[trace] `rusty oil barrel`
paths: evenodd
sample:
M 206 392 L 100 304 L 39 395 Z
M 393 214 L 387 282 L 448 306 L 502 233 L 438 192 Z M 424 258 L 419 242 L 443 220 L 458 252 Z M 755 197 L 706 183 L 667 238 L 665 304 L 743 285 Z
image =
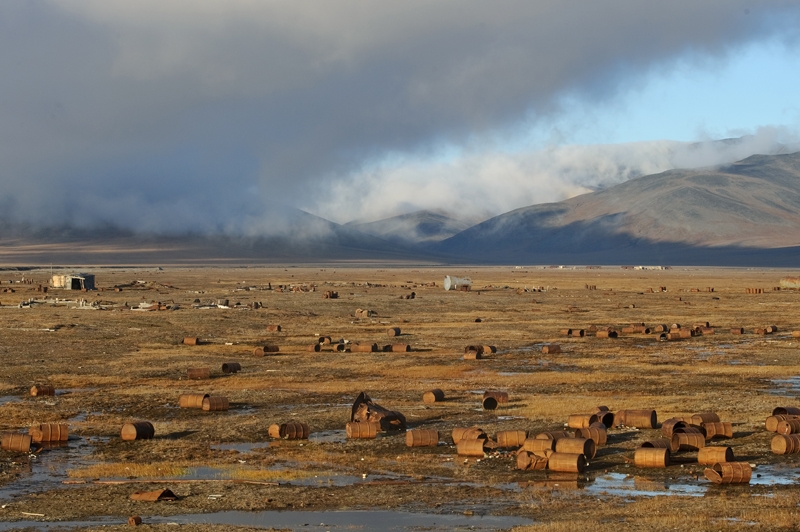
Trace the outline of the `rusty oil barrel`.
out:
M 662 448 L 671 449 L 671 438 L 658 438 L 652 440 L 646 441 L 641 444 L 640 447 L 647 448 L 659 448 L 664 449 Z
M 655 410 L 621 410 L 616 413 L 614 419 L 614 426 L 621 425 L 630 427 L 650 429 L 657 427 L 657 414 Z
M 318 343 L 310 345 L 305 349 L 310 352 L 320 352 L 321 350 L 321 345 Z M 257 356 L 264 356 L 264 353 L 263 348 L 257 347 L 254 351 L 254 355 Z
M 681 329 L 678 333 L 680 338 L 683 339 L 690 338 L 696 335 L 693 329 Z
M 427 391 L 423 394 L 423 402 L 427 404 L 432 404 L 438 402 L 444 401 L 445 397 L 444 392 L 440 389 L 435 389 Z
M 227 397 L 221 396 L 208 396 L 203 399 L 202 408 L 203 411 L 227 411 L 229 408 L 229 402 Z
M 128 526 L 138 526 L 142 524 L 142 518 L 137 515 L 133 515 L 135 516 L 130 516 L 127 521 Z
M 526 451 L 542 455 L 545 451 L 554 451 L 556 439 L 549 439 L 527 438 L 523 443 L 522 448 Z
M 549 344 L 542 347 L 542 353 L 545 354 L 556 354 L 561 353 L 561 348 L 559 344 Z
M 350 348 L 352 352 L 378 352 L 379 349 L 377 343 L 371 344 L 351 344 Z
M 669 332 L 669 327 L 665 324 L 659 324 L 661 325 L 656 325 L 653 329 L 654 332 L 659 333 Z
M 800 453 L 800 435 L 796 434 L 784 435 L 778 434 L 772 438 L 771 445 L 772 453 L 781 455 L 786 454 L 795 454 Z
M 210 369 L 206 368 L 191 368 L 187 370 L 187 379 L 197 380 L 208 379 L 210 378 Z
M 275 345 L 267 345 L 263 346 L 259 346 L 254 348 L 253 355 L 261 357 L 268 353 L 275 353 L 279 352 L 279 346 Z
M 582 454 L 588 459 L 594 458 L 596 451 L 596 443 L 591 439 L 570 437 L 572 438 L 562 438 L 555 441 L 555 453 Z
M 778 327 L 774 325 L 770 325 L 766 327 L 765 327 L 767 334 L 771 334 L 777 332 L 778 332 Z
M 407 447 L 437 447 L 439 440 L 439 434 L 437 430 L 421 429 L 414 430 L 410 430 L 406 432 L 406 443 Z
M 712 412 L 701 413 L 693 414 L 690 419 L 691 424 L 699 426 L 704 423 L 715 422 L 720 422 L 720 418 L 716 413 Z
M 773 409 L 772 414 L 774 416 L 783 415 L 787 415 L 800 416 L 800 407 L 782 406 L 784 407 L 777 407 Z
M 392 327 L 387 330 L 387 336 L 393 337 L 398 336 L 400 336 L 402 330 L 398 327 Z
M 268 434 L 272 437 L 290 440 L 307 440 L 310 434 L 310 429 L 307 423 L 295 421 L 290 421 L 285 423 L 271 425 L 268 430 Z
M 618 338 L 618 334 L 615 330 L 611 329 L 613 330 L 599 330 L 595 333 L 596 338 Z
M 129 441 L 147 439 L 152 439 L 154 436 L 154 428 L 151 422 L 147 421 L 135 421 L 137 422 L 126 423 L 122 426 L 121 435 L 122 440 Z
M 745 334 L 745 329 L 740 327 L 736 327 L 738 328 L 732 328 L 730 329 L 730 333 L 736 335 L 741 335 Z
M 5 450 L 15 452 L 30 452 L 32 440 L 31 436 L 27 434 L 13 433 L 4 433 L 0 438 L 0 447 Z
M 580 453 L 568 453 L 552 452 L 547 455 L 548 462 L 547 466 L 549 470 L 559 472 L 583 473 L 586 467 L 587 463 L 585 455 Z
M 484 457 L 484 446 L 487 440 L 483 439 L 462 439 L 456 444 L 457 450 L 457 454 L 461 456 Z
M 491 397 L 495 399 L 498 404 L 504 404 L 509 402 L 509 396 L 507 392 L 501 391 L 484 391 L 483 398 Z
M 704 476 L 709 480 L 717 484 L 748 484 L 752 476 L 752 468 L 748 462 L 719 462 L 704 470 Z
M 241 371 L 241 365 L 237 362 L 227 362 L 222 364 L 222 368 L 221 368 L 223 373 L 235 373 Z
M 30 390 L 30 396 L 55 396 L 55 387 L 48 385 L 34 385 Z
M 536 439 L 557 440 L 563 438 L 571 438 L 572 434 L 566 431 L 549 431 L 540 433 L 535 436 Z
M 639 468 L 667 468 L 670 464 L 670 458 L 671 454 L 670 449 L 659 447 L 640 447 L 636 449 L 634 456 L 634 465 Z
M 703 423 L 702 427 L 705 431 L 705 436 L 708 441 L 715 438 L 733 438 L 732 422 L 710 422 L 708 423 Z
M 67 441 L 69 434 L 68 425 L 59 423 L 45 423 L 30 427 L 28 433 L 31 437 L 33 442 L 39 443 L 44 442 L 52 442 Z
M 410 352 L 412 347 L 408 344 L 392 344 L 390 347 L 389 351 L 394 352 Z
M 595 423 L 600 422 L 598 414 L 594 413 L 590 414 L 572 414 L 568 416 L 567 427 L 574 429 L 587 428 L 591 425 Z
M 597 415 L 598 420 L 597 422 L 602 424 L 606 429 L 612 427 L 614 422 L 614 414 L 609 411 L 601 411 L 599 412 L 595 412 L 596 417 Z M 594 422 L 590 426 L 594 425 Z
M 705 438 L 706 433 L 702 426 L 694 425 L 688 425 L 684 427 L 675 428 L 673 431 L 673 434 L 700 434 Z
M 380 422 L 349 422 L 345 424 L 347 438 L 354 439 L 375 439 L 380 428 Z
M 671 438 L 674 430 L 677 428 L 681 428 L 686 427 L 686 423 L 680 419 L 674 418 L 670 418 L 670 419 L 663 421 L 661 425 L 661 431 L 663 435 L 667 438 Z
M 500 431 L 496 433 L 496 441 L 499 448 L 510 448 L 521 447 L 527 439 L 527 432 L 523 430 L 507 430 L 505 431 Z
M 487 435 L 485 433 L 481 428 L 477 427 L 457 427 L 452 430 L 451 435 L 454 443 L 456 444 L 464 439 L 487 439 Z
M 482 400 L 482 405 L 485 410 L 494 410 L 498 408 L 499 403 L 497 399 L 493 396 L 485 396 Z
M 561 331 L 561 335 L 564 336 L 571 337 L 573 333 L 573 329 L 566 328 L 568 329 L 562 329 Z
M 281 325 L 275 324 L 271 324 L 267 325 L 266 330 L 269 332 L 281 332 L 282 330 Z
M 318 339 L 318 343 L 324 345 L 328 345 L 332 343 L 332 338 L 329 336 L 319 336 Z
M 477 360 L 482 358 L 482 353 L 481 353 L 477 351 L 472 350 L 465 353 L 462 358 L 465 360 Z
M 179 408 L 191 408 L 202 409 L 203 401 L 205 398 L 209 397 L 209 394 L 182 394 L 179 398 Z
M 186 345 L 190 345 L 192 346 L 199 345 L 200 341 L 198 337 L 184 337 L 182 343 Z
M 607 431 L 604 425 L 598 426 L 594 425 L 587 428 L 579 428 L 574 431 L 574 437 L 588 438 L 594 441 L 596 446 L 606 445 L 607 441 Z
M 635 327 L 631 326 L 626 326 L 621 329 L 622 334 L 634 334 L 636 331 Z
M 800 338 L 800 330 L 799 330 L 792 331 L 792 337 L 796 338 Z
M 350 352 L 350 346 L 347 344 L 341 343 L 339 343 L 335 345 L 335 351 L 340 352 Z
M 776 433 L 786 435 L 789 434 L 800 434 L 800 419 L 792 419 L 779 422 L 777 428 Z
M 497 353 L 497 349 L 496 346 L 490 345 L 483 345 L 479 347 L 481 347 L 484 354 L 493 354 Z
M 710 446 L 699 449 L 697 461 L 701 465 L 712 465 L 721 462 L 732 462 L 734 459 L 734 455 L 732 449 L 727 446 Z
M 696 330 L 702 335 L 711 335 L 715 334 L 715 329 L 710 327 L 702 327 L 697 329 Z
M 548 461 L 546 457 L 535 454 L 525 450 L 521 449 L 517 452 L 516 459 L 516 465 L 518 470 L 542 470 L 546 469 Z
M 701 433 L 676 433 L 672 436 L 670 449 L 672 453 L 683 451 L 687 451 L 689 452 L 696 451 L 704 447 L 705 447 L 705 436 Z
M 795 419 L 800 419 L 800 416 L 792 415 L 774 415 L 768 417 L 765 422 L 765 427 L 767 431 L 773 432 L 777 432 L 778 424 L 782 421 L 790 420 Z
M 465 346 L 464 351 L 465 354 L 471 351 L 477 351 L 478 353 L 483 354 L 484 350 L 482 345 L 467 345 L 469 346 Z

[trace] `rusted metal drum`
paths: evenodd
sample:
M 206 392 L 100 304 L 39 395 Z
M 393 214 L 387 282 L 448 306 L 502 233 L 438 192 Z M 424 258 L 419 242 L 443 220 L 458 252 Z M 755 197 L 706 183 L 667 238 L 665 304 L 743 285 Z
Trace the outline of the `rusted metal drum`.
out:
M 380 422 L 349 422 L 345 425 L 347 438 L 354 439 L 372 439 L 376 438 L 377 433 L 380 429 Z
M 457 427 L 452 430 L 451 435 L 454 443 L 456 444 L 464 439 L 487 439 L 487 435 L 485 433 L 481 428 L 477 427 L 473 427 L 465 428 L 461 427 Z
M 767 330 L 764 328 L 755 328 L 753 332 L 758 335 L 765 335 L 767 334 Z
M 657 427 L 657 414 L 655 410 L 621 410 L 616 413 L 614 419 L 614 426 L 622 425 L 630 427 L 651 429 Z
M 304 440 L 309 438 L 310 430 L 308 424 L 296 421 L 289 421 L 291 422 L 284 423 L 279 426 L 279 437 L 284 439 L 293 440 Z
M 318 342 L 319 344 L 328 345 L 332 343 L 332 338 L 329 336 L 322 336 L 318 337 Z
M 653 329 L 654 332 L 659 333 L 669 332 L 669 327 L 665 324 L 656 325 Z
M 268 429 L 268 433 L 269 437 L 274 438 L 280 438 L 280 424 L 276 423 L 270 425 Z
M 229 408 L 229 402 L 227 397 L 219 396 L 208 396 L 203 399 L 202 408 L 203 411 L 227 411 Z
M 535 436 L 536 439 L 553 440 L 557 440 L 563 438 L 571 438 L 573 435 L 566 431 L 549 431 L 540 433 Z
M 684 339 L 692 337 L 696 335 L 692 329 L 681 329 L 678 333 L 680 338 Z
M 275 353 L 279 352 L 279 346 L 273 345 L 266 345 L 264 346 L 260 346 L 255 348 L 253 352 L 254 356 L 265 356 L 266 353 Z
M 698 332 L 702 335 L 711 335 L 715 334 L 715 329 L 710 327 L 702 327 L 695 330 Z
M 314 344 L 307 346 L 307 351 L 312 352 L 320 352 L 321 350 L 321 346 L 319 343 L 315 344 Z M 257 347 L 254 351 L 254 355 L 257 356 L 263 356 L 264 354 L 263 348 L 259 347 Z
M 779 422 L 777 428 L 776 432 L 779 434 L 796 434 L 800 433 L 800 420 L 796 419 L 792 419 Z
M 377 343 L 371 344 L 351 344 L 350 348 L 351 352 L 378 352 L 379 349 Z
M 774 416 L 783 415 L 787 415 L 800 416 L 800 408 L 796 407 L 785 406 L 783 407 L 777 407 L 773 409 L 772 414 Z
M 587 428 L 580 428 L 575 430 L 574 433 L 575 437 L 588 438 L 594 441 L 596 446 L 606 445 L 607 439 L 607 431 L 604 425 L 600 424 L 603 427 L 599 427 L 593 424 L 593 425 Z
M 484 446 L 487 440 L 483 439 L 461 439 L 456 445 L 457 449 L 457 453 L 459 456 L 463 456 L 484 457 Z
M 702 426 L 692 425 L 688 425 L 684 427 L 675 428 L 673 431 L 673 434 L 701 434 L 705 438 L 706 433 Z
M 55 387 L 48 385 L 34 385 L 30 390 L 30 396 L 55 396 Z
M 732 449 L 727 446 L 710 446 L 699 449 L 698 454 L 698 463 L 701 465 L 712 465 L 721 462 L 732 462 L 734 459 L 734 455 Z
M 182 394 L 179 398 L 179 408 L 193 408 L 202 409 L 202 404 L 204 399 L 210 395 L 208 394 Z
M 505 448 L 521 447 L 527 439 L 527 432 L 523 430 L 509 430 L 505 431 L 501 431 L 496 433 L 496 440 L 498 447 Z
M 408 344 L 392 344 L 390 350 L 392 352 L 410 352 L 412 347 Z
M 795 419 L 800 419 L 800 416 L 792 415 L 774 415 L 767 418 L 765 422 L 765 427 L 767 431 L 773 432 L 777 432 L 778 424 L 782 421 L 790 420 Z
M 126 423 L 122 426 L 121 435 L 122 440 L 128 441 L 146 439 L 152 439 L 154 436 L 154 428 L 151 422 L 147 421 L 138 421 L 130 423 Z
M 523 443 L 522 448 L 526 451 L 540 454 L 540 455 L 546 451 L 551 451 L 555 450 L 555 439 L 549 439 L 527 438 Z
M 432 404 L 438 402 L 444 401 L 445 397 L 444 392 L 440 389 L 435 389 L 427 391 L 423 394 L 423 402 L 427 404 Z
M 504 404 L 509 402 L 509 396 L 507 392 L 501 391 L 484 391 L 483 398 L 492 397 L 500 404 Z
M 568 418 L 567 426 L 574 429 L 587 428 L 594 423 L 599 422 L 599 418 L 598 414 L 570 414 Z
M 602 411 L 594 413 L 598 416 L 598 423 L 601 423 L 606 429 L 613 426 L 614 418 L 614 414 L 609 411 Z M 593 422 L 590 427 L 595 424 Z
M 561 353 L 561 348 L 559 344 L 549 344 L 542 347 L 542 353 L 545 354 L 554 354 Z
M 210 379 L 210 368 L 191 368 L 187 370 L 187 378 L 195 380 Z
M 704 322 L 695 322 L 693 325 L 694 328 L 709 328 L 711 327 L 710 322 L 706 321 Z
M 481 354 L 483 354 L 484 350 L 483 351 L 483 346 L 479 345 L 469 345 L 464 347 L 464 353 L 467 353 L 471 351 L 476 351 Z
M 774 325 L 770 325 L 765 328 L 767 332 L 767 334 L 771 334 L 777 332 L 778 332 L 778 327 Z
M 800 330 L 795 330 L 797 331 L 792 331 L 792 337 L 796 338 L 800 338 Z
M 671 448 L 671 438 L 667 439 L 668 438 L 657 438 L 657 439 L 646 441 L 641 444 L 640 447 L 647 448 L 664 448 L 668 449 Z
M 704 413 L 698 413 L 691 416 L 691 424 L 699 426 L 704 423 L 715 422 L 720 422 L 720 418 L 716 413 L 710 412 L 706 412 Z
M 576 453 L 585 455 L 587 459 L 593 459 L 596 453 L 596 444 L 592 439 L 582 438 L 562 438 L 555 441 L 555 453 Z
M 484 354 L 493 354 L 497 352 L 497 350 L 496 346 L 490 345 L 483 345 L 479 347 L 481 347 Z
M 130 516 L 127 521 L 128 526 L 138 526 L 142 524 L 142 518 L 137 515 L 133 515 L 135 516 Z
M 466 360 L 475 360 L 483 358 L 481 353 L 477 351 L 472 350 L 467 352 L 463 355 L 463 359 Z
M 618 337 L 618 333 L 614 330 L 599 330 L 595 333 L 596 338 L 616 338 Z
M 711 422 L 709 423 L 703 423 L 702 427 L 705 431 L 705 436 L 708 441 L 715 438 L 733 438 L 733 430 L 731 422 Z
M 683 451 L 697 451 L 705 446 L 705 436 L 701 433 L 674 433 L 671 440 L 671 445 L 670 449 L 672 453 Z
M 241 365 L 237 362 L 227 362 L 222 364 L 222 368 L 221 368 L 223 373 L 235 373 L 241 371 Z
M 30 452 L 32 438 L 30 435 L 17 433 L 4 433 L 0 439 L 0 447 L 5 450 L 15 452 Z
M 391 337 L 399 336 L 401 333 L 401 329 L 397 327 L 392 327 L 387 330 L 387 335 Z
M 796 434 L 784 435 L 778 435 L 774 436 L 771 442 L 771 449 L 774 454 L 795 454 L 800 453 L 800 435 Z
M 667 468 L 670 464 L 670 451 L 668 448 L 654 447 L 640 447 L 636 449 L 634 456 L 634 466 L 641 468 Z
M 542 470 L 546 469 L 548 461 L 546 457 L 532 453 L 521 448 L 517 453 L 517 470 Z
M 569 337 L 572 336 L 573 332 L 573 329 L 566 328 L 568 329 L 562 329 L 561 331 L 561 335 Z
M 275 324 L 271 324 L 267 325 L 266 330 L 269 332 L 281 332 L 282 328 L 281 329 L 281 325 Z
M 495 397 L 491 396 L 485 396 L 482 401 L 482 405 L 484 409 L 489 410 L 493 410 L 498 407 L 499 403 Z
M 610 410 L 608 406 L 604 405 L 598 405 L 600 406 L 596 406 L 593 413 L 610 412 Z
M 673 433 L 674 429 L 678 428 L 682 428 L 686 426 L 685 422 L 679 419 L 675 418 L 670 418 L 670 419 L 663 421 L 661 425 L 661 431 L 663 435 L 667 438 L 671 438 Z
M 335 345 L 335 351 L 340 352 L 350 352 L 350 346 L 344 343 L 340 343 Z
M 568 453 L 552 452 L 547 455 L 548 463 L 547 468 L 552 471 L 581 473 L 585 470 L 587 463 L 585 455 L 581 453 Z
M 188 345 L 193 345 L 191 346 L 197 345 L 200 343 L 199 338 L 195 337 L 184 337 L 183 342 L 183 344 Z
M 67 441 L 69 434 L 68 425 L 59 423 L 44 423 L 46 424 L 35 425 L 30 428 L 28 432 L 34 442 L 39 443 L 44 442 Z
M 752 476 L 752 468 L 748 462 L 722 462 L 715 464 L 704 470 L 704 476 L 709 480 L 717 484 L 748 484 Z
M 434 447 L 438 445 L 439 437 L 438 431 L 425 429 L 418 429 L 414 430 L 406 431 L 406 445 L 409 447 Z
M 738 327 L 740 328 L 732 328 L 730 329 L 730 333 L 736 335 L 743 335 L 745 332 L 744 328 Z

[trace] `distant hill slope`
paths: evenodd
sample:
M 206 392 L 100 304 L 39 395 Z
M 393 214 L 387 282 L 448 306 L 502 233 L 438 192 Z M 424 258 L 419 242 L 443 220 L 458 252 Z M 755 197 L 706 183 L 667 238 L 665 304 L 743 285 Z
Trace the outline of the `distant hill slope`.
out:
M 800 245 L 800 152 L 786 155 L 754 155 L 736 163 L 704 169 L 676 170 L 634 179 L 604 190 L 575 197 L 559 203 L 537 205 L 515 210 L 483 222 L 440 243 L 435 250 L 460 257 L 480 257 L 491 262 L 505 263 L 521 261 L 539 263 L 557 260 L 620 264 L 634 261 L 688 264 L 745 264 L 789 256 L 797 257 L 797 250 L 785 249 Z M 773 249 L 760 257 L 751 257 L 757 250 Z
M 467 222 L 460 221 L 446 215 L 424 210 L 397 216 L 372 222 L 348 222 L 345 226 L 382 239 L 407 243 L 425 243 L 441 241 L 454 235 L 466 229 L 471 225 Z

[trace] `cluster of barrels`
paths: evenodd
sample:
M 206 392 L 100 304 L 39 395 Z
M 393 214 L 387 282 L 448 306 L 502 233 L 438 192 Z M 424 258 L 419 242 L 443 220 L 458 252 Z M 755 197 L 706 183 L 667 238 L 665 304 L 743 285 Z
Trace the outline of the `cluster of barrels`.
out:
M 359 319 L 370 318 L 377 315 L 375 311 L 367 309 L 363 309 L 359 308 L 354 312 L 354 317 Z
M 410 344 L 402 343 L 388 344 L 380 346 L 376 343 L 348 343 L 341 339 L 334 342 L 330 336 L 320 336 L 316 343 L 307 346 L 307 351 L 312 352 L 330 351 L 341 352 L 411 352 L 411 348 Z M 387 335 L 392 337 L 400 335 L 400 329 L 395 327 L 387 330 Z
M 69 436 L 68 425 L 59 423 L 47 423 L 35 425 L 29 428 L 28 434 L 14 433 L 5 433 L 0 436 L 0 447 L 5 450 L 15 452 L 30 452 L 33 446 L 39 447 L 43 445 L 56 445 L 67 441 Z
M 763 294 L 763 289 L 761 288 L 745 288 L 745 293 L 748 294 Z
M 771 416 L 766 419 L 765 426 L 766 430 L 777 433 L 773 438 L 771 442 L 771 449 L 774 454 L 796 454 L 800 453 L 800 408 L 796 407 L 776 407 L 773 411 Z
M 658 334 L 659 341 L 674 341 L 698 336 L 715 334 L 715 328 L 711 326 L 709 322 L 694 323 L 691 327 L 684 327 L 677 323 L 671 325 L 661 324 L 649 328 L 643 323 L 635 323 L 621 328 L 620 333 L 613 327 L 600 328 L 593 326 L 586 329 L 576 329 L 566 328 L 561 330 L 561 336 L 574 337 L 594 336 L 598 338 L 617 338 L 621 334 Z M 771 325 L 754 329 L 754 334 L 770 334 L 778 330 L 777 326 Z M 737 327 L 729 329 L 731 334 L 745 334 L 744 328 Z M 793 336 L 800 337 L 800 330 L 796 336 L 793 331 Z
M 497 352 L 496 346 L 488 345 L 469 345 L 464 348 L 463 360 L 474 360 L 481 359 L 486 354 L 492 354 Z
M 309 438 L 310 432 L 309 426 L 305 423 L 296 421 L 290 421 L 285 423 L 275 424 L 270 425 L 268 429 L 268 434 L 271 438 L 293 440 L 305 440 Z

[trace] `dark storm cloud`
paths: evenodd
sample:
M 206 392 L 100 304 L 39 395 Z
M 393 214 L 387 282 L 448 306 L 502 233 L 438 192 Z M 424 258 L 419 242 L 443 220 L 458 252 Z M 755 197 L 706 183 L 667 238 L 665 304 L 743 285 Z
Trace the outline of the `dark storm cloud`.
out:
M 495 130 L 559 113 L 559 97 L 566 92 L 600 104 L 623 84 L 635 83 L 654 69 L 669 69 L 675 60 L 706 61 L 710 68 L 743 45 L 768 38 L 795 38 L 799 20 L 797 2 L 726 0 L 697 2 L 581 1 L 296 2 L 108 1 L 25 1 L 0 2 L 0 207 L 4 220 L 87 226 L 100 222 L 147 230 L 261 232 L 275 230 L 273 213 L 281 207 L 319 203 L 318 195 L 387 153 L 429 154 L 441 145 L 465 142 Z

